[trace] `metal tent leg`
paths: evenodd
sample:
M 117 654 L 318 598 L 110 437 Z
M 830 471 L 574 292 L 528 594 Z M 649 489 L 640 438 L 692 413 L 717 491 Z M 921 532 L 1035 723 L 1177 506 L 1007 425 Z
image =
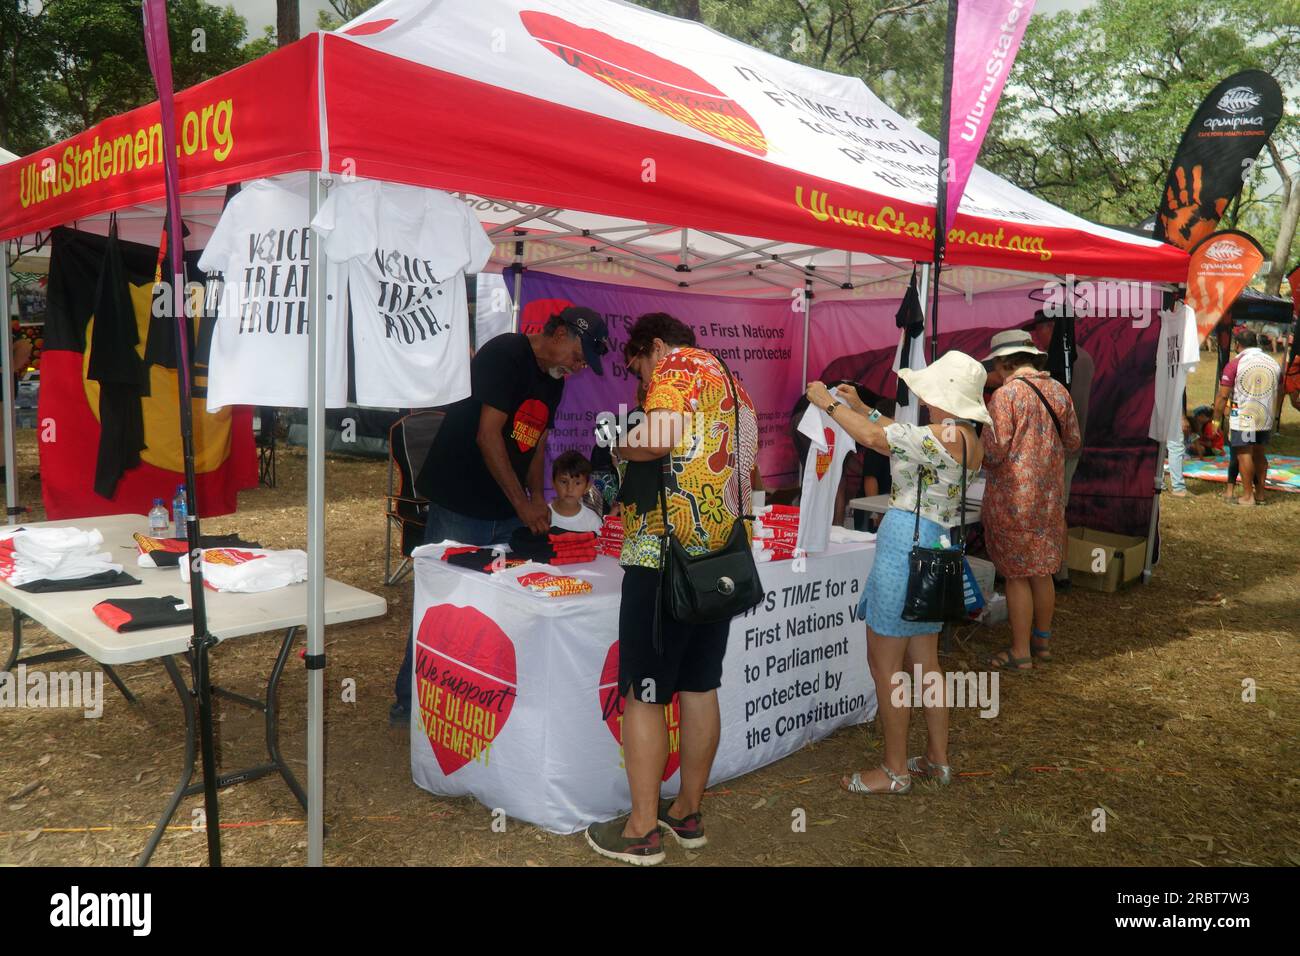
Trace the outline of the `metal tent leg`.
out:
M 194 705 L 190 689 L 182 677 L 173 655 L 163 659 L 163 663 L 169 677 L 180 698 L 185 721 L 185 750 L 182 773 L 178 783 L 167 805 L 137 862 L 138 867 L 147 866 L 189 786 L 194 773 L 196 752 L 196 734 Z
M 278 688 L 298 631 L 298 627 L 290 627 L 284 634 L 278 654 L 266 684 L 265 698 L 260 700 L 213 685 L 212 695 L 240 704 L 260 713 L 264 719 L 267 762 L 216 775 L 218 790 L 278 773 L 301 806 L 307 808 L 307 794 L 283 757 L 280 747 L 278 713 Z M 204 792 L 203 780 L 195 781 L 197 745 L 197 722 L 193 688 L 187 684 L 181 674 L 174 657 L 166 657 L 163 662 L 169 676 L 180 697 L 185 720 L 185 752 L 180 779 L 137 863 L 140 867 L 147 864 L 175 815 L 182 799 Z M 191 654 L 190 665 L 193 670 L 194 662 Z

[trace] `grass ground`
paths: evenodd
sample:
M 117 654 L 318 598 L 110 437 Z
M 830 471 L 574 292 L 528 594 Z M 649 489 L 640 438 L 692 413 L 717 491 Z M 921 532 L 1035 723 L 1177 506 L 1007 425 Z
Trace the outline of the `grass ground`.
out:
M 965 710 L 953 715 L 952 760 L 962 773 L 956 785 L 893 800 L 846 796 L 834 784 L 841 773 L 877 762 L 881 743 L 874 726 L 847 729 L 782 761 L 718 787 L 706 801 L 711 846 L 697 853 L 669 850 L 677 865 L 919 864 L 924 865 L 1300 865 L 1300 745 L 1300 654 L 1299 495 L 1274 494 L 1270 506 L 1247 511 L 1223 506 L 1220 486 L 1192 481 L 1187 499 L 1164 498 L 1164 557 L 1150 585 L 1110 595 L 1075 590 L 1059 601 L 1055 663 L 1003 680 L 1000 716 L 986 721 Z M 406 731 L 387 728 L 386 711 L 411 612 L 410 585 L 382 587 L 384 464 L 334 458 L 327 463 L 329 570 L 334 577 L 387 596 L 387 618 L 327 630 L 328 687 L 355 678 L 356 704 L 327 703 L 327 861 L 337 865 L 601 865 L 580 836 L 560 837 L 517 822 L 495 834 L 488 811 L 470 799 L 438 799 L 411 784 Z M 0 710 L 0 864 L 124 865 L 133 861 L 173 785 L 182 754 L 176 700 L 158 665 L 122 669 L 141 704 L 132 708 L 108 685 L 103 719 L 87 720 L 67 710 Z M 269 779 L 229 789 L 222 797 L 225 861 L 232 865 L 297 865 L 306 861 L 303 814 L 283 784 Z M 241 495 L 239 514 L 205 523 L 210 532 L 240 531 L 271 547 L 305 547 L 304 458 L 293 449 L 281 451 L 279 487 Z M 268 664 L 270 637 L 236 641 L 215 651 L 215 676 L 226 686 L 257 694 Z M 305 673 L 292 665 L 283 681 L 282 727 L 286 752 L 300 769 L 304 765 Z M 206 860 L 204 838 L 187 829 L 197 798 L 186 802 L 154 859 L 158 864 L 197 865 Z M 226 763 L 256 759 L 259 728 L 247 712 L 224 706 L 218 718 Z M 1005 625 L 963 633 L 945 666 L 977 670 L 983 655 L 1009 642 Z M 20 501 L 39 502 L 35 444 L 29 431 L 20 446 Z M 1274 450 L 1300 455 L 1300 415 L 1288 407 Z M 1206 362 L 1189 385 L 1191 405 L 1211 399 L 1213 362 Z M 792 810 L 806 810 L 807 831 L 791 832 Z M 34 627 L 29 648 L 55 642 Z M 1107 811 L 1105 833 L 1092 829 L 1098 808 Z M 1253 704 L 1242 701 L 1247 678 L 1258 687 Z

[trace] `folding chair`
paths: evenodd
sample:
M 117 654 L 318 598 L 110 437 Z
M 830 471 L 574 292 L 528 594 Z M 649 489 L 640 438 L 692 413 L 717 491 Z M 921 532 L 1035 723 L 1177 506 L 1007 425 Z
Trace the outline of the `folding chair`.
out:
M 388 493 L 386 499 L 385 585 L 397 584 L 411 569 L 410 553 L 423 542 L 428 504 L 416 491 L 416 483 L 445 413 L 440 411 L 417 411 L 400 418 L 390 429 L 389 448 Z M 392 549 L 394 528 L 398 533 L 401 561 L 394 570 L 392 564 Z

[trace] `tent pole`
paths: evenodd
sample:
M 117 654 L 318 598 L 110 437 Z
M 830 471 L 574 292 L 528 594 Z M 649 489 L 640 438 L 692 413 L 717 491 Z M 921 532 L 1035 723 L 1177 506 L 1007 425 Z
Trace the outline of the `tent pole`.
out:
M 324 643 L 325 537 L 324 514 L 325 336 L 321 329 L 326 277 L 318 232 L 310 230 L 309 260 L 312 265 L 308 298 L 309 349 L 308 382 L 308 494 L 307 513 L 309 558 L 307 624 L 308 712 L 307 745 L 308 779 L 307 784 L 308 866 L 323 866 L 324 741 L 323 736 L 324 683 Z M 314 171 L 309 174 L 309 217 L 314 220 L 322 202 L 324 189 L 320 174 Z
M 805 384 L 809 381 L 809 350 L 810 328 L 810 311 L 813 297 L 811 277 L 805 276 L 802 295 L 803 319 L 802 377 L 801 382 Z
M 516 237 L 513 268 L 514 272 L 512 310 L 512 321 L 511 332 L 518 332 L 520 327 L 520 299 L 521 295 L 524 248 L 523 235 L 522 231 L 516 231 Z
M 1 367 L 3 376 L 2 405 L 3 412 L 6 515 L 6 524 L 13 520 L 19 512 L 17 505 L 17 484 L 15 442 L 16 415 L 14 405 L 15 400 L 13 388 L 12 347 L 7 345 L 3 350 Z M 9 251 L 9 242 L 0 243 L 0 265 L 4 266 L 0 279 L 0 322 L 7 331 L 11 324 L 10 301 L 11 293 Z

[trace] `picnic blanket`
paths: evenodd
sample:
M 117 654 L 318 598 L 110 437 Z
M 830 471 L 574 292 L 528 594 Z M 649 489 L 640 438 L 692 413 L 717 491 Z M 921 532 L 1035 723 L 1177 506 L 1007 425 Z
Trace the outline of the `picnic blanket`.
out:
M 1269 468 L 1265 488 L 1288 492 L 1300 493 L 1300 458 L 1268 455 Z M 1218 459 L 1204 460 L 1188 458 L 1184 461 L 1183 470 L 1184 478 L 1227 483 L 1228 458 L 1224 457 Z

